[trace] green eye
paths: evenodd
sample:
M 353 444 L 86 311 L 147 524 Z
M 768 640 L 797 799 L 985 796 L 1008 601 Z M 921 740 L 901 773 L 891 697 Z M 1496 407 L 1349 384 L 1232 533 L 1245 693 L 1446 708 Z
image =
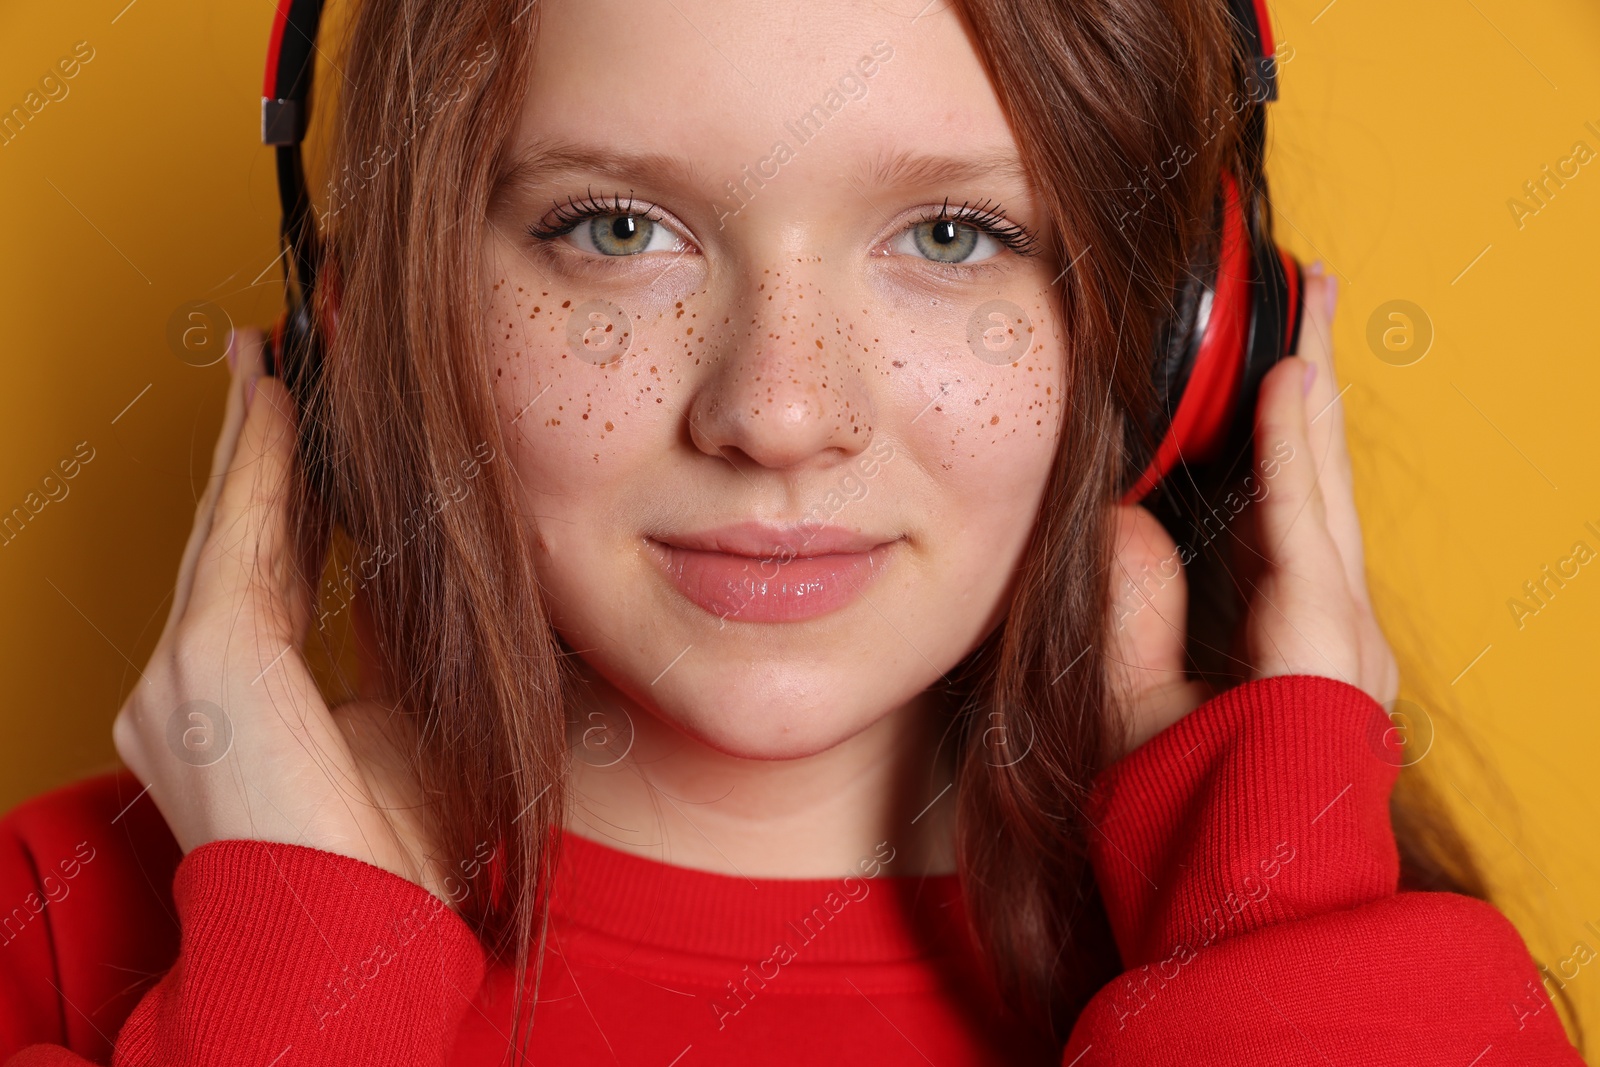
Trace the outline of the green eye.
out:
M 894 243 L 894 250 L 933 262 L 945 264 L 975 263 L 993 258 L 1002 250 L 1002 243 L 980 226 L 950 218 L 937 218 L 916 223 L 903 232 Z
M 547 220 L 527 226 L 527 235 L 542 241 L 561 241 L 575 248 L 599 257 L 615 258 L 662 251 L 677 253 L 690 250 L 691 244 L 676 228 L 664 222 L 655 213 L 633 208 L 645 206 L 628 197 L 595 198 L 592 194 L 580 202 L 569 199 L 566 205 L 558 203 Z
M 647 250 L 656 228 L 656 223 L 644 215 L 604 215 L 592 218 L 588 224 L 589 237 L 596 249 L 602 254 L 610 256 L 634 255 Z
M 931 210 L 899 232 L 889 245 L 893 252 L 944 265 L 973 265 L 993 259 L 1006 250 L 1024 257 L 1035 255 L 1038 250 L 1036 238 L 1030 229 L 1007 218 L 996 203 L 986 200 L 976 205 L 965 202 L 953 210 L 947 199 L 936 212 Z
M 917 224 L 912 230 L 912 240 L 918 252 L 927 258 L 938 262 L 957 263 L 965 261 L 977 246 L 982 235 L 976 227 L 949 219 L 941 219 Z

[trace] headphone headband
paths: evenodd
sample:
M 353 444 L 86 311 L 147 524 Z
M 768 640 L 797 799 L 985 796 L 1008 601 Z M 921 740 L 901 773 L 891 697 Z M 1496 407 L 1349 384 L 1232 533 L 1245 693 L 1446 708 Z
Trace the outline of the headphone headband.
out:
M 1266 85 L 1265 102 L 1278 99 L 1276 48 L 1265 0 L 1230 0 L 1230 6 L 1237 26 L 1237 30 L 1246 52 L 1251 57 L 1250 70 Z
M 286 312 L 275 329 L 265 357 L 268 374 L 283 373 L 292 390 L 296 384 L 288 378 L 315 371 L 318 357 L 310 315 L 311 295 L 315 287 L 318 258 L 318 238 L 312 216 L 310 196 L 304 175 L 301 144 L 308 128 L 317 34 L 324 0 L 279 0 L 270 39 L 263 86 L 261 133 L 263 144 L 274 146 L 280 207 L 280 243 L 289 263 L 284 272 Z M 305 359 L 285 360 L 281 357 L 288 348 L 305 355 Z
M 315 46 L 323 0 L 279 0 L 270 39 L 263 87 L 262 142 L 268 145 L 293 145 L 303 140 L 306 130 Z

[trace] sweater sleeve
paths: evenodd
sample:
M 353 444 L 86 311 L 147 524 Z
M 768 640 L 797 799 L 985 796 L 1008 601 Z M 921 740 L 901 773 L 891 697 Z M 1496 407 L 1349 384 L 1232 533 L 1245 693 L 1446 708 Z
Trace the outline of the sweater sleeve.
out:
M 172 886 L 181 928 L 180 953 L 171 970 L 140 1000 L 116 1037 L 113 1067 L 188 1067 L 253 1064 L 289 1067 L 338 1063 L 346 1067 L 434 1066 L 446 1064 L 461 1020 L 477 991 L 486 967 L 482 949 L 468 926 L 444 901 L 413 882 L 353 858 L 303 846 L 248 840 L 224 840 L 197 847 L 181 860 Z M 91 1062 L 60 1046 L 34 1044 L 6 1060 L 5 1067 L 80 1067 Z
M 1382 707 L 1359 687 L 1321 676 L 1290 675 L 1252 681 L 1219 694 L 1103 772 L 1091 797 L 1091 858 L 1125 971 L 1095 995 L 1077 1020 L 1061 1061 L 1071 1066 L 1270 1064 L 1320 1066 L 1330 1063 L 1467 1067 L 1526 1064 L 1581 1066 L 1526 948 L 1514 926 L 1491 905 L 1458 894 L 1400 891 L 1398 852 L 1387 805 L 1401 763 Z

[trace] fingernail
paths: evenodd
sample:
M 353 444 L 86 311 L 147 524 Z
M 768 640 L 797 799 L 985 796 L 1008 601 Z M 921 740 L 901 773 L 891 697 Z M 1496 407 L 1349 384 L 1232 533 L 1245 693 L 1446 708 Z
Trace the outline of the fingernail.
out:
M 1337 304 L 1338 288 L 1338 281 L 1336 276 L 1328 276 L 1326 284 L 1326 316 L 1330 322 L 1333 318 Z
M 1324 265 L 1322 260 L 1318 259 L 1310 264 L 1306 270 L 1307 274 L 1314 277 L 1319 277 L 1323 275 L 1324 271 Z
M 1312 386 L 1317 374 L 1317 364 L 1313 362 L 1307 361 L 1305 371 L 1303 377 L 1303 396 L 1308 395 L 1311 390 Z

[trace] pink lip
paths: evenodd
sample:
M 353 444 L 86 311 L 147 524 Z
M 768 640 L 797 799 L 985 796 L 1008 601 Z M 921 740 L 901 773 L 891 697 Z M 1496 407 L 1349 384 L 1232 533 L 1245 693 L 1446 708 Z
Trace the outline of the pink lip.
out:
M 754 622 L 802 621 L 834 611 L 851 602 L 884 567 L 886 554 L 899 537 L 879 537 L 838 528 L 777 527 L 751 521 L 693 533 L 657 535 L 645 538 L 651 554 L 682 594 L 705 611 L 727 620 Z

